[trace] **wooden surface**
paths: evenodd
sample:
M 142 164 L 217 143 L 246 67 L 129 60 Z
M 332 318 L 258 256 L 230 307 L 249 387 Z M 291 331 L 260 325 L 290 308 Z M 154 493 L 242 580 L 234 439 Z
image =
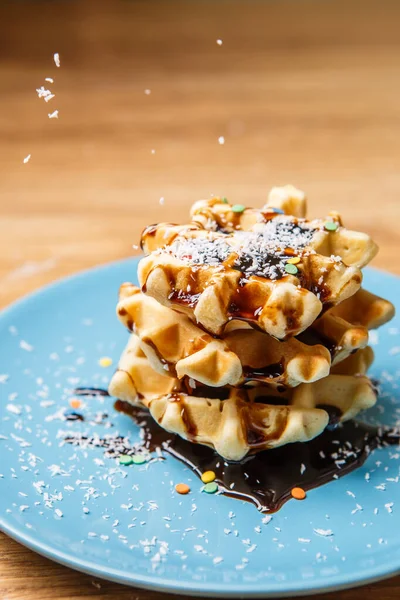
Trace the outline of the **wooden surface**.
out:
M 0 306 L 46 283 L 95 264 L 129 256 L 143 226 L 159 220 L 185 221 L 190 203 L 211 193 L 225 195 L 239 204 L 263 204 L 270 186 L 290 182 L 308 191 L 311 214 L 318 216 L 334 208 L 344 213 L 346 225 L 370 232 L 382 248 L 373 264 L 399 274 L 400 186 L 400 39 L 398 33 L 400 5 L 397 1 L 322 0 L 157 2 L 63 0 L 58 2 L 3 2 L 0 7 Z M 2 599 L 89 598 L 163 599 L 168 596 L 132 590 L 84 576 L 47 561 L 0 535 L 0 595 Z M 400 578 L 335 595 L 336 600 L 365 599 L 393 600 L 400 597 Z M 56 95 L 48 104 L 37 98 L 35 89 L 47 84 Z M 61 68 L 55 68 L 52 53 L 60 52 Z M 59 119 L 48 119 L 47 113 L 59 109 Z M 55 77 L 54 85 L 45 83 L 45 77 Z M 218 144 L 219 136 L 225 136 L 225 145 Z M 23 160 L 29 153 L 32 157 L 26 165 Z

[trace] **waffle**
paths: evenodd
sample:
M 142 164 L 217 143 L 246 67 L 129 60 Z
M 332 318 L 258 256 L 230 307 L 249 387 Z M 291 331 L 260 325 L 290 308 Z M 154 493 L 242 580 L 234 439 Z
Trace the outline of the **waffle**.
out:
M 362 289 L 356 295 L 326 313 L 298 338 L 291 338 L 285 342 L 281 342 L 238 321 L 233 321 L 228 324 L 221 339 L 215 339 L 195 325 L 188 317 L 161 305 L 153 299 L 142 294 L 137 286 L 127 283 L 121 286 L 117 313 L 121 321 L 128 329 L 137 333 L 143 350 L 155 371 L 178 378 L 189 377 L 202 384 L 214 387 L 227 385 L 240 386 L 244 384 L 259 385 L 266 384 L 275 388 L 282 386 L 293 387 L 302 383 L 310 383 L 328 375 L 331 362 L 335 365 L 368 344 L 368 329 L 377 328 L 393 318 L 394 308 L 391 303 Z
M 375 329 L 385 324 L 393 318 L 395 310 L 392 303 L 361 288 L 356 294 L 331 309 L 313 323 L 307 331 L 300 335 L 299 339 L 305 343 L 316 344 L 323 344 L 330 350 L 333 364 L 337 364 L 358 350 L 366 347 L 368 343 L 368 330 Z
M 290 185 L 272 188 L 267 203 L 261 209 L 247 208 L 236 205 L 230 205 L 225 199 L 213 198 L 196 202 L 192 207 L 190 214 L 193 222 L 189 227 L 199 227 L 207 230 L 229 232 L 240 230 L 246 231 L 253 230 L 262 232 L 267 223 L 281 214 L 297 218 L 300 224 L 308 222 L 304 219 L 306 212 L 306 198 L 304 193 Z M 323 226 L 326 221 L 317 220 L 310 221 L 317 229 L 312 245 L 316 252 L 326 256 L 339 256 L 346 265 L 362 268 L 371 261 L 378 251 L 378 247 L 373 241 L 369 235 L 342 227 L 340 215 L 336 212 L 331 212 L 327 220 L 336 222 L 339 226 L 332 236 Z M 168 233 L 168 237 L 174 235 L 171 228 Z M 161 246 L 171 242 L 164 241 Z M 163 242 L 160 234 L 158 241 Z
M 160 374 L 152 369 L 150 364 L 140 347 L 140 343 L 137 336 L 131 335 L 127 344 L 121 356 L 117 370 L 114 373 L 109 385 L 109 392 L 112 396 L 135 405 L 141 405 L 141 400 L 146 399 L 163 394 L 169 394 L 173 392 L 176 386 L 176 381 L 165 374 Z
M 305 193 L 291 185 L 287 185 L 281 186 L 274 187 L 270 190 L 267 203 L 266 203 L 265 208 L 276 208 L 281 210 L 286 214 L 302 218 L 306 217 L 307 207 L 307 201 Z
M 117 313 L 122 323 L 138 335 L 141 347 L 156 372 L 178 378 L 190 377 L 201 384 L 216 387 L 228 385 L 239 386 L 245 384 L 267 384 L 274 387 L 285 386 L 296 386 L 303 382 L 311 382 L 328 375 L 331 363 L 330 351 L 321 344 L 308 345 L 294 338 L 283 343 L 238 321 L 231 322 L 227 327 L 221 339 L 215 339 L 197 326 L 186 316 L 162 305 L 152 298 L 141 293 L 140 289 L 130 284 L 122 284 L 120 291 L 120 301 L 117 307 Z
M 361 374 L 367 369 L 372 358 L 369 347 L 341 364 L 341 372 L 329 376 L 314 383 L 304 384 L 277 396 L 270 388 L 256 387 L 248 389 L 200 387 L 183 392 L 183 382 L 160 375 L 160 394 L 155 395 L 156 384 L 150 364 L 144 356 L 136 336 L 132 334 L 130 342 L 121 359 L 120 365 L 109 386 L 109 393 L 132 403 L 138 403 L 148 408 L 154 419 L 165 429 L 193 442 L 210 446 L 226 460 L 240 460 L 250 453 L 295 442 L 305 442 L 319 435 L 330 422 L 352 418 L 361 410 L 374 404 L 376 395 L 367 377 Z M 165 386 L 169 379 L 171 388 L 167 393 Z
M 362 410 L 368 409 L 376 403 L 376 391 L 366 374 L 373 361 L 374 355 L 372 348 L 367 346 L 333 367 L 330 376 L 310 384 L 303 384 L 293 389 L 287 389 L 282 394 L 292 406 L 308 408 L 315 407 L 322 407 L 334 417 L 339 415 L 339 420 L 344 422 L 353 418 Z M 268 389 L 267 395 L 271 393 Z
M 218 454 L 226 460 L 239 461 L 249 454 L 295 442 L 307 442 L 321 433 L 328 424 L 329 418 L 325 410 L 313 408 L 297 408 L 285 405 L 277 406 L 261 402 L 250 402 L 248 392 L 235 388 L 230 388 L 224 400 L 193 396 L 183 393 L 176 393 L 151 399 L 143 403 L 161 427 L 190 441 L 214 448 Z
M 143 291 L 165 305 L 187 314 L 211 334 L 218 335 L 222 333 L 227 322 L 233 319 L 241 319 L 279 339 L 284 339 L 304 331 L 318 316 L 324 306 L 338 304 L 355 293 L 360 287 L 362 277 L 359 268 L 345 265 L 337 255 L 328 257 L 318 253 L 313 247 L 314 236 L 335 235 L 336 232 L 324 232 L 317 226 L 306 224 L 290 217 L 279 216 L 268 222 L 274 237 L 272 242 L 266 229 L 263 233 L 252 231 L 227 234 L 199 229 L 188 229 L 176 236 L 171 244 L 159 249 L 140 261 L 138 275 Z M 154 239 L 165 238 L 171 227 L 162 225 L 154 227 Z M 292 259 L 299 260 L 297 265 L 289 263 Z
M 356 294 L 340 305 L 336 306 L 326 314 L 331 314 L 355 325 L 366 327 L 369 330 L 378 328 L 388 322 L 394 317 L 395 311 L 395 307 L 391 302 L 365 290 L 361 290 Z

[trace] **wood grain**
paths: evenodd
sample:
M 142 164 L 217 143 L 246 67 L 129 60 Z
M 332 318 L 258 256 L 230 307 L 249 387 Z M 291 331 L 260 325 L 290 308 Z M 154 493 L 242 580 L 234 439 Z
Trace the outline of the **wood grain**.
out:
M 400 4 L 395 0 L 337 0 L 333 2 L 311 0 L 166 2 L 62 0 L 58 2 L 3 2 L 0 6 L 0 305 L 5 305 L 20 296 L 59 277 L 99 263 L 129 256 L 143 226 L 159 220 L 185 221 L 190 203 L 211 193 L 226 195 L 237 203 L 262 204 L 271 185 L 291 182 L 309 192 L 311 214 L 322 215 L 334 208 L 344 213 L 346 225 L 370 232 L 382 248 L 373 264 L 400 274 L 399 248 L 400 134 L 400 42 L 398 31 Z M 0 536 L 0 597 L 5 599 L 104 598 L 160 599 L 168 596 L 125 588 L 70 571 L 28 551 L 5 536 Z M 376 598 L 392 600 L 400 596 L 399 577 L 360 589 L 336 594 L 337 600 Z M 35 89 L 45 84 L 44 77 L 54 77 L 55 98 L 47 104 L 36 97 Z M 61 68 L 55 68 L 52 53 L 60 52 Z M 59 120 L 47 118 L 48 113 L 59 109 Z M 220 135 L 225 136 L 225 145 L 217 143 Z M 29 153 L 32 159 L 25 165 L 23 160 Z

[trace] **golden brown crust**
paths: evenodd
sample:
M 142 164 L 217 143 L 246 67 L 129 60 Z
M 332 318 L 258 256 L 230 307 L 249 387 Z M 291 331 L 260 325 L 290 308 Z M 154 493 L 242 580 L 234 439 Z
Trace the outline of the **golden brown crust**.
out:
M 285 342 L 281 342 L 262 332 L 255 330 L 239 321 L 231 321 L 221 338 L 215 338 L 197 326 L 186 316 L 159 304 L 156 300 L 141 293 L 138 287 L 124 283 L 117 308 L 117 313 L 122 323 L 138 335 L 141 347 L 155 370 L 160 373 L 167 373 L 176 378 L 190 377 L 202 384 L 217 387 L 226 385 L 240 386 L 247 382 L 256 385 L 266 384 L 273 387 L 286 386 L 292 387 L 304 382 L 310 382 L 328 375 L 331 362 L 330 351 L 321 344 L 310 345 L 293 338 Z

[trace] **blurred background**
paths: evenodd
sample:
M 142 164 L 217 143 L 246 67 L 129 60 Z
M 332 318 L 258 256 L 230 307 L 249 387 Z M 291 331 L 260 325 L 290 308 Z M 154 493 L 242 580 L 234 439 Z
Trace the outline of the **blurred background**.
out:
M 0 305 L 4 305 L 21 295 L 56 278 L 99 263 L 130 256 L 144 226 L 155 221 L 186 221 L 191 202 L 218 193 L 239 204 L 262 205 L 271 186 L 290 182 L 307 192 L 311 216 L 323 216 L 333 208 L 343 213 L 346 226 L 369 231 L 382 247 L 375 265 L 400 274 L 397 258 L 400 220 L 400 102 L 400 3 L 396 0 L 207 0 L 197 1 L 61 0 L 1 2 L 0 11 Z M 55 95 L 48 102 L 35 91 L 42 87 Z M 55 65 L 53 53 L 60 53 L 60 68 Z

